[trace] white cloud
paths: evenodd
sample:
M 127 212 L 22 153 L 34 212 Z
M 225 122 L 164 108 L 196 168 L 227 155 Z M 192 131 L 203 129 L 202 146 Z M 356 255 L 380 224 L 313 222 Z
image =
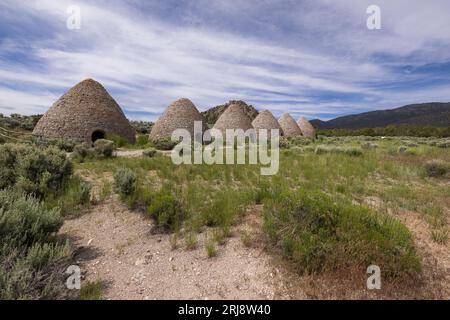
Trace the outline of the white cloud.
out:
M 389 93 L 377 88 L 387 81 L 410 80 L 414 77 L 392 71 L 392 67 L 407 63 L 417 65 L 450 60 L 450 51 L 444 50 L 450 39 L 448 12 L 443 9 L 450 7 L 445 1 L 436 1 L 412 5 L 405 1 L 379 1 L 382 9 L 383 30 L 376 34 L 365 29 L 366 2 L 321 0 L 317 2 L 292 4 L 298 11 L 281 8 L 287 24 L 295 29 L 285 33 L 290 34 L 298 28 L 298 39 L 313 38 L 309 41 L 289 42 L 282 29 L 274 39 L 249 35 L 242 30 L 206 28 L 201 24 L 197 26 L 202 17 L 189 10 L 183 20 L 193 24 L 188 27 L 149 12 L 143 13 L 121 2 L 108 2 L 108 7 L 101 2 L 36 0 L 20 2 L 5 0 L 3 5 L 11 16 L 19 15 L 38 30 L 43 20 L 52 31 L 31 39 L 31 43 L 23 44 L 10 39 L 3 40 L 0 55 L 17 51 L 36 61 L 40 68 L 32 68 L 0 59 L 0 89 L 10 94 L 0 102 L 0 111 L 9 113 L 8 105 L 15 105 L 22 113 L 44 112 L 50 104 L 48 92 L 62 92 L 84 78 L 91 77 L 103 82 L 127 112 L 161 112 L 171 101 L 180 97 L 189 97 L 201 110 L 231 99 L 258 101 L 257 107 L 270 109 L 277 113 L 283 110 L 309 115 L 347 113 L 352 109 L 361 109 L 373 107 L 392 107 L 404 101 L 409 92 Z M 238 19 L 247 18 L 249 22 L 265 28 L 258 15 L 276 4 L 270 2 L 250 5 L 248 1 L 215 1 L 209 2 L 218 15 L 234 16 Z M 82 19 L 81 30 L 69 30 L 65 27 L 66 7 L 75 3 L 81 7 Z M 409 95 L 425 101 L 447 97 L 442 91 L 425 91 L 420 95 Z M 334 98 L 324 101 L 329 94 L 361 95 L 360 101 L 346 101 Z M 22 87 L 30 86 L 33 90 L 9 90 L 1 83 L 18 84 Z M 377 53 L 398 56 L 398 60 L 377 60 L 373 58 Z M 279 21 L 273 21 L 269 31 L 276 33 Z M 284 100 L 300 101 L 298 105 L 283 103 Z M 153 1 L 154 6 L 162 5 Z

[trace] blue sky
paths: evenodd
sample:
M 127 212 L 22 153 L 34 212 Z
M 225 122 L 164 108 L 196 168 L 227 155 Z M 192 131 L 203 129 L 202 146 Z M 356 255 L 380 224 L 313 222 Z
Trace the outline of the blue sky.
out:
M 233 99 L 245 100 L 259 109 L 270 109 L 277 117 L 287 111 L 297 117 L 329 119 L 337 116 L 380 109 L 388 109 L 412 103 L 450 100 L 450 0 L 415 1 L 341 0 L 280 1 L 270 0 L 197 0 L 103 1 L 0 0 L 0 113 L 36 114 L 45 112 L 60 95 L 84 78 L 93 78 L 103 83 L 131 119 L 155 120 L 165 107 L 178 98 L 187 97 L 202 111 Z M 376 3 L 381 9 L 382 30 L 370 30 L 366 27 L 367 7 Z M 81 27 L 78 31 L 66 28 L 67 8 L 76 4 L 81 10 Z

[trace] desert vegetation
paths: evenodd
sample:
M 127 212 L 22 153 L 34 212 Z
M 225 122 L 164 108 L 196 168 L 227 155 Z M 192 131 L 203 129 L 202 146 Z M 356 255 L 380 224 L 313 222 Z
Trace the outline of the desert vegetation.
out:
M 155 222 L 155 232 L 173 233 L 185 238 L 186 248 L 196 247 L 195 234 L 211 232 L 204 247 L 208 257 L 220 256 L 220 248 L 232 234 L 232 230 L 255 205 L 264 205 L 264 229 L 275 250 L 280 250 L 300 273 L 322 273 L 326 271 L 358 270 L 364 274 L 364 266 L 375 263 L 394 279 L 417 276 L 422 271 L 421 255 L 417 250 L 410 230 L 397 219 L 397 214 L 405 210 L 418 213 L 429 226 L 429 236 L 437 243 L 447 244 L 448 238 L 447 214 L 449 205 L 448 164 L 450 160 L 448 150 L 436 146 L 447 143 L 445 139 L 400 137 L 382 139 L 370 137 L 322 137 L 315 141 L 303 138 L 285 139 L 285 147 L 281 152 L 279 175 L 271 177 L 260 176 L 257 165 L 176 166 L 165 156 L 131 158 L 114 158 L 82 163 L 80 167 L 94 175 L 115 174 L 115 189 L 121 196 L 122 201 L 138 212 L 142 212 Z M 250 242 L 245 234 L 242 242 Z
M 146 138 L 138 138 L 143 154 L 136 158 L 115 157 L 116 142 L 102 139 L 91 145 L 58 141 L 44 146 L 32 143 L 0 145 L 1 207 L 0 229 L 2 237 L 0 281 L 2 298 L 45 298 L 60 297 L 65 292 L 61 286 L 61 268 L 69 263 L 72 249 L 69 243 L 55 235 L 65 219 L 77 217 L 85 210 L 113 192 L 130 209 L 152 221 L 151 233 L 172 234 L 174 249 L 180 242 L 187 252 L 203 246 L 204 256 L 211 260 L 220 255 L 229 238 L 238 235 L 246 248 L 252 247 L 252 235 L 245 232 L 236 235 L 235 228 L 258 206 L 262 208 L 263 231 L 266 235 L 269 252 L 281 256 L 300 274 L 318 274 L 331 273 L 364 275 L 368 264 L 377 264 L 393 282 L 419 278 L 424 269 L 423 254 L 411 232 L 398 217 L 405 212 L 414 212 L 428 225 L 428 237 L 437 245 L 448 246 L 449 183 L 449 163 L 448 140 L 440 138 L 388 137 L 321 137 L 316 140 L 304 138 L 283 138 L 279 173 L 274 176 L 260 176 L 259 165 L 174 165 L 169 158 L 155 150 L 162 146 Z M 100 284 L 95 282 L 84 289 L 81 298 L 99 297 Z M 100 184 L 97 200 L 91 193 L 90 180 Z M 136 145 L 124 144 L 121 149 L 136 149 Z M 207 236 L 204 242 L 198 241 L 202 234 Z M 112 175 L 112 183 L 103 178 Z M 18 220 L 21 228 L 16 228 Z
M 57 232 L 62 225 L 65 217 L 76 215 L 91 202 L 90 191 L 90 185 L 74 174 L 72 162 L 68 160 L 65 153 L 53 146 L 47 147 L 40 147 L 32 145 L 6 144 L 0 146 L 0 175 L 1 179 L 0 194 L 0 234 L 2 241 L 0 248 L 0 299 L 47 299 L 65 296 L 63 275 L 64 269 L 71 257 L 71 249 L 68 242 L 55 236 Z

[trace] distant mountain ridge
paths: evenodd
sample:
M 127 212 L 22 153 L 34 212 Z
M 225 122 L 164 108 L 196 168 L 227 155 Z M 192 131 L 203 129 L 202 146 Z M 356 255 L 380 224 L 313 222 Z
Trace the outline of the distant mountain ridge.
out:
M 431 102 L 433 103 L 414 104 L 394 109 L 373 111 L 359 114 L 340 117 L 327 121 L 316 119 L 310 121 L 313 126 L 318 129 L 351 129 L 366 128 L 385 127 L 391 125 L 415 125 L 424 126 L 445 127 L 450 126 L 450 102 L 446 103 Z

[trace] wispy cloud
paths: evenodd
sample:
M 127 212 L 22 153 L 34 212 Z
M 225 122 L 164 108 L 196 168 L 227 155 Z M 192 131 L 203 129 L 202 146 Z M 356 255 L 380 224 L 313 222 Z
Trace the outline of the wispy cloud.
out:
M 172 100 L 188 96 L 201 110 L 234 99 L 243 99 L 262 109 L 269 109 L 278 115 L 285 111 L 300 115 L 327 118 L 340 114 L 397 106 L 411 102 L 450 100 L 450 80 L 438 70 L 450 67 L 450 2 L 437 0 L 412 4 L 406 1 L 378 1 L 382 11 L 382 30 L 370 31 L 365 26 L 369 1 L 259 1 L 130 1 L 18 1 L 4 0 L 0 5 L 0 95 L 0 112 L 36 113 L 45 111 L 57 97 L 70 87 L 85 78 L 92 77 L 103 83 L 130 117 L 154 120 Z M 80 30 L 66 29 L 67 7 L 74 4 L 81 8 L 82 25 Z

